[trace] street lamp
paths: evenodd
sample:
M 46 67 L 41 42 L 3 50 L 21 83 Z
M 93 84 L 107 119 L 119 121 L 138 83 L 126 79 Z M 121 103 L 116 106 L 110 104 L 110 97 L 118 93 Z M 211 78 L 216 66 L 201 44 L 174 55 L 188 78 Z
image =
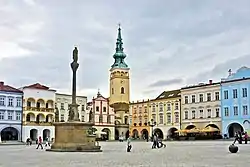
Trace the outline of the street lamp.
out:
M 156 124 L 157 123 L 153 121 L 155 120 L 151 119 L 152 120 L 148 122 L 148 124 L 151 128 L 152 132 L 151 136 L 152 134 L 151 140 L 153 140 L 153 128 Z

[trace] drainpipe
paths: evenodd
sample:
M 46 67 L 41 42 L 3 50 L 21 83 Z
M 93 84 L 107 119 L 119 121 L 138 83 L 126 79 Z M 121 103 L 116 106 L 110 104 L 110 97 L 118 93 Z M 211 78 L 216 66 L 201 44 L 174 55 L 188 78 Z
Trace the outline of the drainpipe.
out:
M 21 143 L 23 140 L 22 141 L 23 129 L 23 94 L 22 96 L 22 101 L 21 105 L 22 103 L 21 108 L 22 106 L 21 115 Z
M 180 105 L 179 109 L 180 113 L 180 122 L 179 120 L 180 130 L 181 128 L 182 117 L 181 104 L 181 99 L 179 99 Z

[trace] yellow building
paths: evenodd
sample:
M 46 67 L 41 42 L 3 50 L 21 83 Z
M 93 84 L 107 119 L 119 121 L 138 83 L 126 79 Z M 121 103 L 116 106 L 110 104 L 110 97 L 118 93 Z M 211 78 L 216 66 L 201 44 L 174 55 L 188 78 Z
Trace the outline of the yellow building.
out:
M 160 94 L 156 99 L 150 101 L 149 109 L 150 121 L 152 120 L 151 125 L 154 124 L 156 125 L 151 129 L 151 134 L 153 130 L 153 132 L 158 134 L 160 138 L 166 139 L 169 138 L 173 137 L 175 135 L 175 131 L 180 129 L 180 119 L 181 95 L 180 90 L 172 90 L 170 91 L 165 91 Z
M 109 101 L 110 107 L 114 108 L 115 116 L 115 139 L 119 139 L 119 136 L 128 137 L 129 133 L 129 112 L 130 90 L 130 86 L 129 69 L 127 64 L 126 64 L 124 58 L 125 60 L 126 55 L 123 51 L 123 44 L 121 36 L 121 29 L 119 26 L 118 32 L 118 36 L 116 44 L 116 51 L 113 57 L 115 61 L 110 70 L 110 94 Z
M 54 139 L 54 127 L 52 124 L 53 120 L 54 122 L 55 114 L 55 90 L 52 90 L 45 86 L 38 83 L 32 85 L 26 86 L 20 89 L 24 92 L 23 97 L 23 121 L 22 136 L 22 140 L 25 142 L 29 137 L 32 141 L 38 139 L 40 135 L 44 141 L 48 137 L 51 141 L 53 137 Z
M 144 139 L 148 139 L 150 135 L 149 134 L 150 130 L 150 126 L 148 125 L 149 119 L 149 107 L 150 101 L 148 100 L 144 101 L 144 100 L 140 102 L 139 101 L 130 103 L 130 111 L 132 118 L 132 120 L 130 126 L 130 133 L 131 137 L 135 138 Z

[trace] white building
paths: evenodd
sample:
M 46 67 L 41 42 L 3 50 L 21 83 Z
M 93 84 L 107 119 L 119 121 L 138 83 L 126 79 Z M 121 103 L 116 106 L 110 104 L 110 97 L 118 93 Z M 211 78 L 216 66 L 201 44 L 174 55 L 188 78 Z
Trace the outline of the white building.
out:
M 20 88 L 20 90 L 22 90 L 24 94 L 23 103 L 23 116 L 22 141 L 26 141 L 27 138 L 32 138 L 30 139 L 35 140 L 40 136 L 44 139 L 43 140 L 49 137 L 50 139 L 54 138 L 54 127 L 52 124 L 53 120 L 54 122 L 55 112 L 55 92 L 57 91 L 49 89 L 49 87 L 37 83 L 32 85 L 31 85 Z
M 13 140 L 21 141 L 21 135 L 22 131 L 21 127 L 22 109 L 22 100 L 23 92 L 17 89 L 7 85 L 4 85 L 4 82 L 0 82 L 0 132 L 1 136 L 0 137 L 0 141 L 4 141 Z
M 62 122 L 67 122 L 68 120 L 69 110 L 69 106 L 72 102 L 72 95 L 64 94 L 62 94 L 56 93 L 56 106 L 59 111 L 59 121 Z M 86 109 L 87 103 L 87 97 L 85 96 L 77 96 L 76 99 L 76 103 L 80 106 L 78 107 L 79 117 L 80 121 L 85 122 Z
M 103 97 L 98 91 L 97 97 L 92 99 L 92 102 L 89 102 L 87 107 L 87 111 L 86 115 L 88 115 L 86 121 L 89 122 L 90 117 L 91 117 L 92 121 L 94 121 L 94 127 L 96 131 L 97 137 L 100 137 L 105 140 L 114 140 L 115 138 L 115 116 L 114 109 L 109 106 L 109 102 L 108 98 Z M 90 116 L 89 117 L 90 113 L 92 115 Z
M 190 129 L 195 127 L 199 129 L 203 129 L 209 126 L 211 126 L 220 130 L 221 130 L 221 117 L 220 108 L 221 104 L 220 97 L 220 83 L 213 83 L 211 79 L 208 83 L 201 83 L 198 85 L 189 86 L 181 89 L 182 106 L 181 109 L 182 115 L 181 128 L 184 129 Z

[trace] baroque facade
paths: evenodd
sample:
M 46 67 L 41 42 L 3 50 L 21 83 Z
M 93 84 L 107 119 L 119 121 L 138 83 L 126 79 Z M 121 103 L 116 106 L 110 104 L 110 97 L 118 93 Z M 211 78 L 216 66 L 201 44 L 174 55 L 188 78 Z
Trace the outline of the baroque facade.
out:
M 114 109 L 115 115 L 115 139 L 119 139 L 119 136 L 123 136 L 127 138 L 129 135 L 129 113 L 130 91 L 130 76 L 129 72 L 130 70 L 128 66 L 125 62 L 126 55 L 123 51 L 123 44 L 121 34 L 121 29 L 119 26 L 118 31 L 118 36 L 116 44 L 116 51 L 114 55 L 113 54 L 114 62 L 112 66 L 111 65 L 110 74 L 110 90 L 109 105 Z
M 247 131 L 249 135 L 250 133 L 250 115 L 249 111 L 250 95 L 250 68 L 244 67 L 242 67 L 235 72 L 237 73 L 233 73 L 229 69 L 229 74 L 227 78 L 221 80 L 221 90 L 222 98 L 221 102 L 222 120 L 222 128 L 223 134 L 225 134 L 230 137 L 234 137 L 235 133 L 235 132 L 239 131 L 244 132 L 242 131 Z
M 104 97 L 98 91 L 97 97 L 93 98 L 91 102 L 88 102 L 87 107 L 87 114 L 86 121 L 89 122 L 94 122 L 94 126 L 97 137 L 102 139 L 103 140 L 114 140 L 115 138 L 115 118 L 114 109 L 109 106 L 109 99 Z
M 180 103 L 181 95 L 180 90 L 173 90 L 169 91 L 165 91 L 160 94 L 156 99 L 150 101 L 149 110 L 151 124 L 152 124 L 156 125 L 151 129 L 151 133 L 156 133 L 158 134 L 160 138 L 166 139 L 173 136 L 175 133 L 175 131 L 180 129 Z
M 145 100 L 147 101 L 142 100 L 144 101 L 131 102 L 129 107 L 131 115 L 130 132 L 130 136 L 135 139 L 148 139 L 150 135 L 150 127 L 148 123 L 149 121 L 149 110 L 150 100 Z
M 13 140 L 20 141 L 22 140 L 22 135 L 21 137 L 22 131 L 21 123 L 22 119 L 22 110 L 23 92 L 15 88 L 8 85 L 5 85 L 4 82 L 0 82 L 0 134 L 1 134 L 0 138 L 0 142 L 3 141 Z
M 68 120 L 69 110 L 69 106 L 72 102 L 72 95 L 66 94 L 64 94 L 56 93 L 56 107 L 59 112 L 59 121 L 62 122 L 67 122 Z M 80 121 L 85 122 L 86 116 L 87 96 L 76 96 L 76 103 L 80 106 L 78 107 L 79 117 Z
M 49 88 L 49 87 L 37 83 L 32 85 L 31 85 L 20 88 L 23 92 L 24 93 L 23 98 L 23 116 L 22 118 L 23 122 L 22 135 L 22 139 L 24 142 L 28 139 L 26 138 L 31 138 L 31 140 L 36 140 L 40 135 L 44 141 L 47 137 L 51 140 L 54 136 L 54 127 L 52 124 L 54 120 L 55 114 L 55 93 L 56 91 Z
M 209 83 L 199 83 L 201 84 L 185 87 L 181 89 L 182 107 L 182 114 L 181 129 L 191 129 L 195 128 L 202 129 L 206 128 L 209 126 L 215 128 L 217 128 L 220 132 L 221 130 L 221 123 L 220 96 L 220 83 L 215 83 L 214 84 L 212 80 L 209 80 Z

